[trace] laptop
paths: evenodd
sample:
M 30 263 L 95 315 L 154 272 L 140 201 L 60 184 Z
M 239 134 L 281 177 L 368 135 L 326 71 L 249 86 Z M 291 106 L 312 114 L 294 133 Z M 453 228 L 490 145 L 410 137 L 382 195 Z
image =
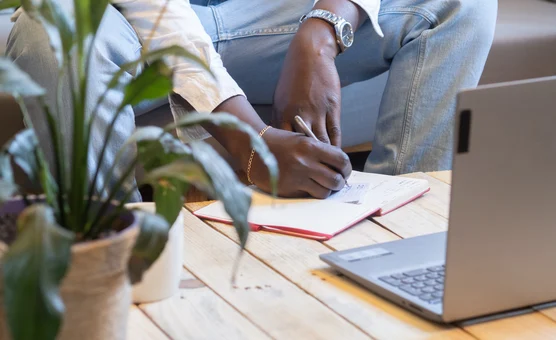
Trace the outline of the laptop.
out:
M 488 317 L 531 307 L 556 299 L 556 76 L 483 86 L 458 93 L 456 112 L 451 199 L 448 231 L 320 255 L 321 259 L 340 272 L 380 295 L 427 319 L 443 323 Z

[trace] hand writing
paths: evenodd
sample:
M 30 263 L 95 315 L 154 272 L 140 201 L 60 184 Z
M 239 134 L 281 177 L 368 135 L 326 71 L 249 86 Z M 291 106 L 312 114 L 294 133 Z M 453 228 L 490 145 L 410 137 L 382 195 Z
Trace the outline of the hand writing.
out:
M 283 68 L 274 97 L 273 126 L 291 131 L 297 131 L 293 118 L 297 115 L 301 116 L 320 141 L 337 146 L 341 144 L 340 114 L 341 92 L 340 82 L 334 59 L 338 52 L 338 48 L 334 40 L 331 26 L 327 23 L 317 19 L 313 19 L 304 23 L 292 41 Z M 324 44 L 323 39 L 327 40 Z
M 269 129 L 263 137 L 269 148 L 278 161 L 280 173 L 278 187 L 278 195 L 284 197 L 301 197 L 309 195 L 316 198 L 326 198 L 334 191 L 342 189 L 345 185 L 345 178 L 349 178 L 352 168 L 348 156 L 338 148 L 318 141 L 301 134 L 275 129 Z M 251 176 L 252 181 L 260 188 L 266 191 L 270 191 L 268 172 L 261 170 L 265 167 L 255 155 Z

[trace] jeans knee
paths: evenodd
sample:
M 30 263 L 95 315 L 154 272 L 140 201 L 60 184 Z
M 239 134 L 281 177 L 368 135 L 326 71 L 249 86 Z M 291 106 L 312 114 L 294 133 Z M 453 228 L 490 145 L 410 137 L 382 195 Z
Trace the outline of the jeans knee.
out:
M 497 0 L 454 0 L 456 1 L 449 1 L 456 6 L 458 29 L 464 30 L 472 35 L 473 39 L 479 42 L 489 44 L 493 41 L 497 17 L 498 4 Z
M 30 73 L 34 73 L 34 68 L 39 68 L 43 70 L 58 70 L 58 64 L 50 44 L 49 38 L 41 24 L 23 13 L 17 19 L 10 33 L 7 44 L 6 54 L 19 65 Z M 141 44 L 134 30 L 124 17 L 113 6 L 108 6 L 107 10 L 98 31 L 91 53 L 96 60 L 104 60 L 119 65 L 136 59 L 140 54 Z
M 6 49 L 6 55 L 12 59 L 15 63 L 29 73 L 33 73 L 36 69 L 45 71 L 58 69 L 57 60 L 51 48 L 47 34 L 39 23 L 23 13 L 16 20 L 8 38 Z

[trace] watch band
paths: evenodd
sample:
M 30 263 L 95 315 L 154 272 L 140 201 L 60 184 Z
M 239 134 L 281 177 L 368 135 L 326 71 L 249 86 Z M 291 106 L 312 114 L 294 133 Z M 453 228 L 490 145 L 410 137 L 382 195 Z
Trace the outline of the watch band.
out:
M 329 11 L 321 9 L 315 9 L 304 15 L 299 20 L 300 24 L 304 22 L 307 18 L 318 18 L 326 21 L 331 24 L 334 28 L 336 36 L 336 41 L 340 50 L 340 54 L 350 47 L 353 42 L 353 32 L 351 24 L 343 18 Z M 347 36 L 344 36 L 345 32 L 347 32 Z M 347 37 L 347 41 L 343 39 Z
M 323 19 L 329 22 L 334 25 L 338 24 L 341 20 L 345 20 L 344 19 L 340 17 L 329 11 L 320 9 L 315 9 L 304 15 L 300 18 L 300 24 L 304 21 L 309 18 L 318 18 Z

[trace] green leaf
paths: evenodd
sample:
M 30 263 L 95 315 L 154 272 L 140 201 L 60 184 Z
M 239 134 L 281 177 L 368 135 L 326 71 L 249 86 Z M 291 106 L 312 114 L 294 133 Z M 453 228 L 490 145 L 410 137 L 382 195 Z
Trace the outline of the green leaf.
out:
M 4 152 L 0 152 L 0 203 L 10 199 L 17 189 L 17 185 L 16 185 L 14 180 L 13 171 L 10 160 L 10 156 Z
M 74 0 L 74 7 L 77 38 L 77 42 L 86 44 L 90 43 L 90 38 L 95 35 L 100 24 L 109 2 L 108 0 Z M 88 47 L 84 50 L 87 51 Z
M 74 42 L 75 31 L 74 22 L 72 22 L 66 12 L 59 3 L 58 1 L 48 0 L 43 0 L 38 10 L 41 15 L 36 15 L 41 23 L 49 38 L 50 44 L 54 52 L 60 66 L 64 65 L 64 56 L 68 56 L 73 46 Z
M 197 65 L 200 66 L 212 76 L 214 77 L 214 75 L 210 69 L 204 61 L 195 55 L 191 53 L 182 47 L 177 45 L 173 45 L 168 47 L 146 52 L 141 57 L 134 61 L 123 64 L 120 69 L 113 76 L 107 87 L 107 90 L 114 88 L 119 84 L 121 76 L 126 72 L 134 72 L 138 66 L 149 64 L 168 58 L 173 57 L 182 58 L 192 62 Z
M 56 196 L 58 188 L 56 183 L 49 169 L 43 154 L 39 146 L 38 140 L 33 129 L 25 129 L 17 134 L 5 147 L 5 152 L 12 156 L 14 161 L 24 172 L 34 186 L 41 187 L 46 196 L 47 202 L 51 205 L 58 211 Z
M 137 129 L 128 140 L 126 143 L 137 143 L 137 157 L 147 172 L 164 164 L 168 164 L 178 159 L 191 155 L 191 150 L 179 140 L 169 133 L 158 127 L 151 126 Z
M 110 2 L 109 0 L 96 0 L 90 1 L 83 1 L 84 3 L 88 2 L 89 6 L 89 12 L 91 27 L 91 33 L 96 34 L 99 27 L 102 21 L 102 19 Z M 83 0 L 77 0 L 79 2 Z
M 130 136 L 126 142 L 126 144 L 136 143 L 139 144 L 143 143 L 143 145 L 148 146 L 152 145 L 152 142 L 158 142 L 165 153 L 171 153 L 183 155 L 191 154 L 190 148 L 174 136 L 158 126 L 149 126 L 147 127 L 140 127 Z
M 270 174 L 270 185 L 275 196 L 276 195 L 278 184 L 278 163 L 266 145 L 264 141 L 253 128 L 236 117 L 226 113 L 193 113 L 179 119 L 175 122 L 165 127 L 165 131 L 169 131 L 178 128 L 185 128 L 202 124 L 212 124 L 220 127 L 239 130 L 247 134 L 251 140 L 251 146 L 259 156 L 267 168 Z
M 182 47 L 177 45 L 170 46 L 150 51 L 141 56 L 138 60 L 128 63 L 124 64 L 124 67 L 128 68 L 130 67 L 134 68 L 141 64 L 151 64 L 157 61 L 169 58 L 182 58 L 192 62 L 200 66 L 212 76 L 214 77 L 214 75 L 205 61 L 204 61 L 194 54 L 193 54 Z
M 129 105 L 135 106 L 144 100 L 157 99 L 168 95 L 172 89 L 173 86 L 172 81 L 172 71 L 163 61 L 157 61 L 146 67 L 144 71 L 126 85 L 124 91 L 124 98 L 121 107 Z
M 56 224 L 53 212 L 48 206 L 37 204 L 27 208 L 22 212 L 17 221 L 19 232 L 17 238 L 3 258 L 3 276 L 5 291 L 5 302 L 8 322 L 13 338 L 18 340 L 47 339 L 55 339 L 61 325 L 61 321 L 64 311 L 64 305 L 60 295 L 59 286 L 69 266 L 74 235 Z
M 135 209 L 136 218 L 138 218 L 140 227 L 140 232 L 133 250 L 129 265 L 129 273 L 131 284 L 141 281 L 143 274 L 156 260 L 159 257 L 167 243 L 170 225 L 163 217 Z
M 7 58 L 0 58 L 0 92 L 9 93 L 14 96 L 24 96 L 22 97 L 41 96 L 46 92 L 26 74 Z
M 39 163 L 38 173 L 38 177 L 42 188 L 46 197 L 46 201 L 49 205 L 55 209 L 56 214 L 60 213 L 57 198 L 58 190 L 58 186 L 53 177 L 47 166 L 47 164 L 41 151 L 38 147 L 35 151 L 35 155 L 38 165 Z
M 21 1 L 19 0 L 0 0 L 0 10 L 8 9 L 17 7 L 21 5 Z
M 192 184 L 199 189 L 204 191 L 212 195 L 214 192 L 212 184 L 203 167 L 191 159 L 179 159 L 171 163 L 160 166 L 146 173 L 144 177 L 145 182 L 154 185 L 161 179 L 173 179 Z
M 185 202 L 185 194 L 188 188 L 188 183 L 172 178 L 161 178 L 153 185 L 154 189 L 154 200 L 156 208 L 156 213 L 164 218 L 171 225 L 175 222 Z
M 249 209 L 251 204 L 251 198 L 244 186 L 238 179 L 236 175 L 227 162 L 209 145 L 201 141 L 193 141 L 190 145 L 194 157 L 203 167 L 211 179 L 216 197 L 221 201 L 226 211 L 233 221 L 234 226 L 240 240 L 241 249 L 245 247 L 250 229 L 247 218 Z
M 158 127 L 151 126 L 137 129 L 128 140 L 126 143 L 137 143 L 138 147 L 138 158 L 147 172 L 163 165 L 167 165 L 179 159 L 191 159 L 191 150 L 175 137 Z M 178 179 L 161 177 L 154 180 L 151 184 L 154 189 L 154 199 L 157 213 L 165 218 L 169 224 L 173 224 L 183 206 L 185 200 L 184 196 L 188 187 L 188 183 Z
M 127 140 L 126 142 L 127 144 L 140 142 L 141 141 L 149 141 L 156 140 L 167 134 L 163 129 L 157 126 L 147 126 L 145 127 L 141 127 L 137 128 Z
M 66 158 L 62 143 L 62 139 L 56 118 L 52 114 L 48 106 L 43 102 L 43 106 L 47 120 L 47 124 L 51 137 L 50 141 L 52 144 L 53 148 L 56 176 L 56 181 L 52 180 L 52 183 L 56 183 L 57 199 L 57 203 L 59 210 L 59 222 L 63 227 L 67 227 L 66 220 L 66 213 L 68 204 L 67 200 L 64 200 L 65 189 L 67 185 L 66 182 Z
M 36 153 L 35 153 L 38 147 L 38 141 L 33 129 L 25 129 L 14 136 L 14 137 L 11 141 L 7 143 L 6 150 L 13 158 L 15 163 L 22 169 L 32 183 L 37 186 L 40 185 L 39 174 L 39 167 L 37 163 Z

